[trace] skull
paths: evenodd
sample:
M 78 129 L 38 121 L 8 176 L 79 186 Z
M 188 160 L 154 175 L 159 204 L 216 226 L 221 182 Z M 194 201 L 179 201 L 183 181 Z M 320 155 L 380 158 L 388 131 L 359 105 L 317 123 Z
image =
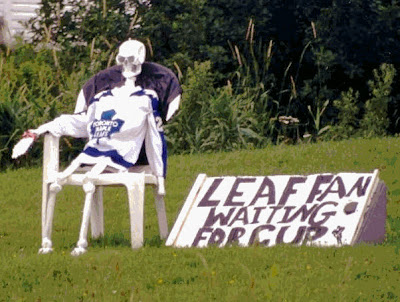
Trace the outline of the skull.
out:
M 146 52 L 145 45 L 139 41 L 135 40 L 128 40 L 121 44 L 119 51 L 116 57 L 116 61 L 118 65 L 122 65 L 123 67 L 122 74 L 125 78 L 129 79 L 130 78 L 135 77 L 141 73 L 142 69 L 142 65 L 145 60 L 145 54 Z

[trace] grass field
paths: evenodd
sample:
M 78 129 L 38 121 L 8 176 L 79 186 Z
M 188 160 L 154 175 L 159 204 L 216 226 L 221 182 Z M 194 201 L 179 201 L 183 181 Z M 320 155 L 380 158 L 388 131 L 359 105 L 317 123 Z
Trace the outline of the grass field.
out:
M 77 258 L 71 257 L 70 253 L 78 238 L 84 196 L 81 187 L 67 187 L 58 195 L 53 231 L 54 254 L 46 255 L 37 255 L 41 239 L 41 172 L 39 168 L 14 170 L 0 174 L 0 301 L 269 301 L 395 301 L 400 299 L 400 141 L 397 137 L 384 139 L 358 140 L 289 146 L 278 146 L 260 150 L 170 157 L 166 201 L 169 226 L 172 226 L 194 181 L 199 173 L 205 173 L 211 176 L 224 175 L 250 175 L 307 174 L 323 172 L 371 172 L 378 167 L 381 178 L 388 187 L 387 220 L 387 238 L 383 244 L 335 248 L 298 247 L 285 245 L 268 248 L 256 246 L 247 248 L 238 247 L 191 249 L 178 249 L 164 246 L 164 242 L 159 240 L 155 209 L 150 192 L 146 197 L 145 216 L 145 247 L 134 251 L 130 247 L 128 207 L 125 191 L 121 188 L 106 188 L 104 201 L 105 213 L 105 239 L 90 242 L 89 253 Z

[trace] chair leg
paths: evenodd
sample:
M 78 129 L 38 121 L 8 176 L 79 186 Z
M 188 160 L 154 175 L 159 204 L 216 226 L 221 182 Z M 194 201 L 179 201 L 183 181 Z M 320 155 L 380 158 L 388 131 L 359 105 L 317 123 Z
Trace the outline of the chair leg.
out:
M 161 240 L 162 239 L 166 239 L 168 235 L 168 225 L 164 200 L 164 196 L 157 193 L 157 188 L 154 188 L 155 203 L 158 219 L 159 231 Z
M 46 232 L 47 213 L 50 194 L 50 179 L 54 181 L 51 176 L 58 172 L 59 166 L 59 138 L 49 134 L 44 135 L 43 156 L 42 195 L 42 246 L 38 253 L 48 253 L 52 251 L 52 244 L 50 240 L 44 238 L 50 238 Z
M 96 186 L 96 189 L 94 194 L 94 198 L 91 211 L 90 219 L 91 235 L 93 239 L 95 239 L 104 236 L 104 222 L 103 201 L 103 187 L 101 186 Z
M 143 246 L 144 210 L 144 187 L 145 185 L 144 174 L 140 173 L 131 178 L 130 183 L 125 184 L 128 193 L 129 207 L 130 218 L 131 232 L 131 245 L 133 249 L 139 248 Z
M 84 206 L 82 223 L 79 236 L 79 240 L 78 241 L 77 246 L 71 253 L 72 256 L 78 256 L 82 254 L 87 252 L 88 241 L 87 240 L 87 235 L 89 226 L 90 214 L 93 201 L 94 191 L 95 193 L 95 187 L 93 183 L 89 181 L 89 182 L 84 183 L 83 188 L 86 194 Z
M 46 237 L 46 231 L 45 233 L 46 228 L 46 224 L 47 208 L 50 192 L 50 185 L 44 181 L 43 183 L 42 192 L 42 207 L 41 211 L 42 223 L 42 239 Z
M 46 204 L 44 204 L 46 208 L 42 210 L 42 245 L 39 250 L 39 254 L 47 254 L 53 252 L 51 239 L 52 227 L 57 192 L 58 193 L 63 187 L 56 182 L 50 185 L 48 195 L 48 199 Z

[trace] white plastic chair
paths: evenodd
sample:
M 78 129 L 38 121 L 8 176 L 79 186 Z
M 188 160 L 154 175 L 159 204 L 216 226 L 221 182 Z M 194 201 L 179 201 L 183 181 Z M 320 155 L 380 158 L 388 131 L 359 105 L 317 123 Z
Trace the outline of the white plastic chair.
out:
M 121 185 L 126 187 L 128 195 L 131 232 L 131 245 L 133 249 L 142 247 L 143 243 L 143 227 L 144 197 L 145 185 L 149 184 L 155 188 L 154 192 L 156 208 L 158 218 L 159 230 L 161 239 L 166 239 L 168 234 L 168 227 L 164 201 L 165 190 L 164 187 L 164 178 L 153 175 L 149 166 L 137 166 L 126 172 L 113 173 L 109 171 L 104 172 L 91 177 L 89 184 L 87 181 L 87 173 L 82 172 L 74 172 L 63 181 L 62 185 L 74 185 L 83 186 L 86 194 L 82 223 L 77 246 L 71 254 L 76 256 L 86 252 L 87 244 L 87 236 L 90 219 L 91 232 L 92 238 L 98 238 L 104 234 L 103 197 L 102 195 L 104 186 L 110 186 Z M 44 137 L 43 164 L 42 211 L 42 245 L 38 252 L 44 254 L 52 252 L 52 245 L 51 236 L 56 194 L 62 188 L 54 181 L 62 172 L 59 171 L 59 138 L 47 133 Z

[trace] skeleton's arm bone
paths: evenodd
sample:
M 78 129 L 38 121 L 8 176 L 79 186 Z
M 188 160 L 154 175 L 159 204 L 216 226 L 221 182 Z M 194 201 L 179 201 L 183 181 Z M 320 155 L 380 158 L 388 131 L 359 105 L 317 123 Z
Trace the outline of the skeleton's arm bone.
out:
M 79 94 L 77 100 L 75 108 L 74 113 L 78 113 L 85 112 L 87 109 L 86 100 L 84 94 L 83 89 L 81 89 Z
M 167 115 L 166 117 L 166 121 L 169 121 L 171 118 L 179 108 L 181 99 L 181 95 L 179 95 L 169 104 L 168 109 Z
M 44 124 L 40 126 L 37 129 L 29 130 L 33 133 L 39 136 L 43 134 L 48 132 L 52 134 L 57 137 L 66 136 L 70 136 L 78 138 L 83 138 L 88 137 L 87 128 L 88 119 L 86 114 L 72 114 L 70 115 L 62 115 L 50 122 Z

